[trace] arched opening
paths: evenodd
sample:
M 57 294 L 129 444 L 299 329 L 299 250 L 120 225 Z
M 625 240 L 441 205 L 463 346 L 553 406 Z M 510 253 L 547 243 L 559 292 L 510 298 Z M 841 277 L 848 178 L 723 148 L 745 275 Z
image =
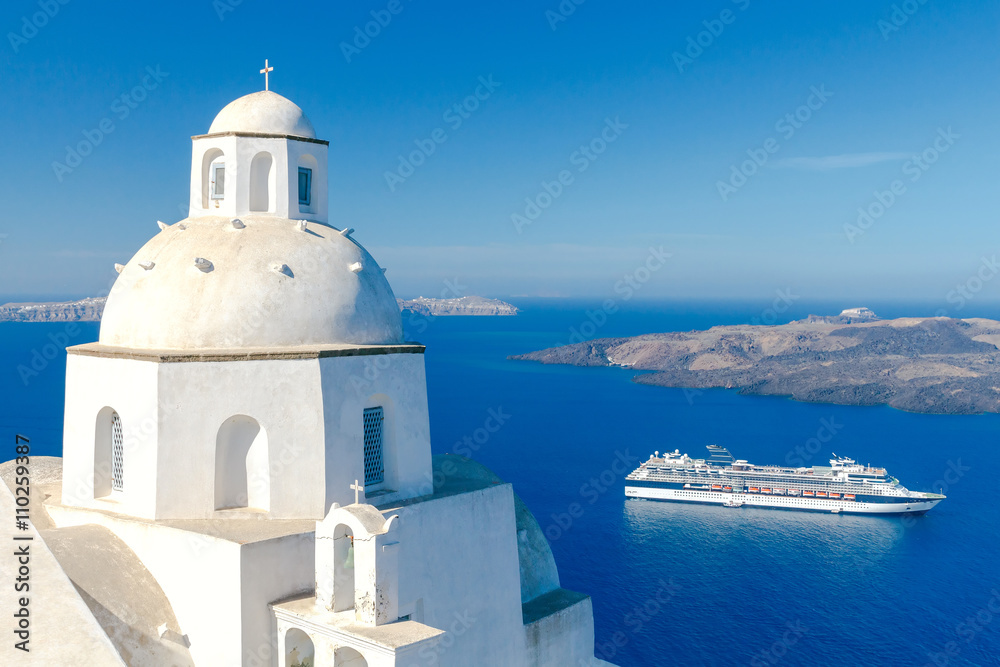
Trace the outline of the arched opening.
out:
M 274 161 L 270 153 L 262 152 L 256 155 L 251 162 L 250 179 L 250 195 L 249 210 L 257 212 L 271 212 L 271 204 L 274 200 L 274 193 L 275 179 L 273 166 Z
M 314 645 L 310 637 L 303 631 L 297 628 L 290 628 L 285 635 L 285 646 L 284 667 L 314 667 L 315 663 L 315 650 Z
M 265 510 L 269 509 L 270 492 L 267 435 L 257 421 L 245 415 L 230 417 L 220 428 L 217 437 L 215 468 L 215 509 L 250 508 Z
M 216 189 L 213 187 L 214 179 L 218 174 L 218 165 L 221 164 L 224 173 L 224 155 L 222 150 L 217 148 L 207 150 L 203 157 L 201 175 L 201 190 L 202 208 L 208 210 L 211 202 L 215 195 Z
M 311 155 L 305 154 L 299 157 L 297 173 L 297 184 L 299 211 L 305 213 L 310 213 L 316 211 L 316 182 L 315 178 L 318 177 L 318 161 Z
M 349 610 L 354 608 L 355 594 L 355 558 L 354 537 L 350 527 L 344 524 L 338 524 L 334 530 L 334 570 L 333 611 L 336 612 Z
M 124 443 L 122 422 L 118 413 L 112 407 L 105 407 L 98 414 L 95 430 L 94 455 L 94 498 L 108 497 L 114 491 L 124 491 Z
M 335 651 L 334 660 L 334 667 L 367 667 L 368 663 L 361 653 L 354 649 L 349 647 L 341 647 Z

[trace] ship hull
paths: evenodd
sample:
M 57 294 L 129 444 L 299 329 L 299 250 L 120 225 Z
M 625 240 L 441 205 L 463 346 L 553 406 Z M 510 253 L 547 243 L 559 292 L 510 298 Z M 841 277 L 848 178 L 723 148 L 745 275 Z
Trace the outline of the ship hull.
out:
M 899 498 L 899 500 L 883 498 L 878 502 L 838 500 L 822 498 L 757 494 L 753 493 L 663 488 L 648 486 L 631 486 L 627 484 L 625 488 L 626 497 L 639 499 L 721 505 L 728 503 L 741 503 L 745 506 L 803 511 L 828 512 L 838 511 L 845 514 L 877 514 L 881 515 L 904 514 L 921 514 L 929 510 L 939 503 L 940 499 Z

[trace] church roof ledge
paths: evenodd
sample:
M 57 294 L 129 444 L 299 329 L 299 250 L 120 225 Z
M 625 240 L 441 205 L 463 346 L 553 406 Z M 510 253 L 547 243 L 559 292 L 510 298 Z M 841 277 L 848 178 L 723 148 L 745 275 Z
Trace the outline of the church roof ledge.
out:
M 255 132 L 228 131 L 191 136 L 192 140 L 227 137 L 268 138 L 273 138 L 293 140 L 329 146 L 329 141 L 319 139 L 287 134 Z
M 98 343 L 88 343 L 67 348 L 67 354 L 72 355 L 125 359 L 163 363 L 208 362 L 305 359 L 396 354 L 424 354 L 425 345 L 414 343 L 375 345 L 336 344 L 309 346 L 262 348 L 167 350 L 140 349 L 109 346 Z
M 332 612 L 318 606 L 314 594 L 301 594 L 294 597 L 270 604 L 276 616 L 292 622 L 297 626 L 328 636 L 339 636 L 348 638 L 351 642 L 394 651 L 403 647 L 410 647 L 436 638 L 444 634 L 444 631 L 412 620 L 398 621 L 374 627 L 356 623 L 353 618 L 353 610 L 342 612 Z

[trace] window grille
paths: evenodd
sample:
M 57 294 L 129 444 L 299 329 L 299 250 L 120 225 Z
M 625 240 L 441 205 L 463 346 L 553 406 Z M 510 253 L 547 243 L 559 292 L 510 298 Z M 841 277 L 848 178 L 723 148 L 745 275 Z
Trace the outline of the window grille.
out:
M 112 436 L 112 489 L 115 491 L 123 491 L 123 431 L 120 417 L 116 411 L 112 415 L 112 422 L 111 426 Z
M 365 481 L 366 486 L 380 483 L 384 481 L 383 443 L 383 423 L 384 419 L 382 407 L 364 409 L 364 459 Z

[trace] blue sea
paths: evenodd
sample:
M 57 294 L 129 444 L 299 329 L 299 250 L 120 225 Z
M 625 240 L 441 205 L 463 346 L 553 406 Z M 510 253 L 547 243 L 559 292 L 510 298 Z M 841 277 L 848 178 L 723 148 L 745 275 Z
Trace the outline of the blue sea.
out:
M 954 665 L 1000 665 L 1000 494 L 994 495 L 1000 463 L 1000 415 L 954 416 L 910 414 L 884 407 L 855 407 L 798 403 L 783 398 L 742 396 L 730 390 L 694 391 L 640 386 L 629 381 L 636 373 L 621 369 L 550 366 L 507 360 L 507 356 L 567 342 L 575 330 L 598 336 L 620 336 L 767 320 L 786 321 L 858 304 L 798 303 L 776 315 L 768 302 L 653 302 L 622 304 L 619 311 L 601 318 L 599 301 L 510 299 L 524 310 L 518 317 L 406 318 L 409 337 L 425 343 L 434 452 L 470 454 L 511 483 L 539 520 L 552 545 L 563 586 L 591 594 L 596 618 L 596 655 L 619 665 Z M 736 456 L 760 463 L 780 463 L 800 449 L 811 464 L 825 464 L 831 452 L 884 466 L 911 489 L 944 491 L 949 498 L 925 516 L 905 520 L 624 500 L 622 477 L 655 450 L 679 449 L 699 456 L 711 442 L 730 448 Z M 60 454 L 66 345 L 96 340 L 96 324 L 4 324 L 0 324 L 1 441 L 12 451 L 15 431 L 31 438 L 35 454 Z M 940 304 L 868 304 L 883 317 L 933 314 Z M 960 315 L 1000 318 L 998 304 L 969 304 Z M 823 425 L 837 433 L 820 451 L 809 454 Z M 504 422 L 494 433 L 485 429 L 490 415 Z

